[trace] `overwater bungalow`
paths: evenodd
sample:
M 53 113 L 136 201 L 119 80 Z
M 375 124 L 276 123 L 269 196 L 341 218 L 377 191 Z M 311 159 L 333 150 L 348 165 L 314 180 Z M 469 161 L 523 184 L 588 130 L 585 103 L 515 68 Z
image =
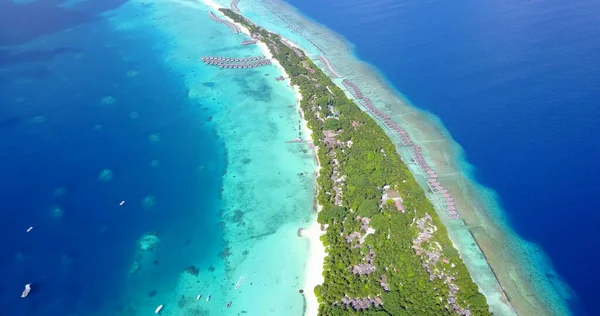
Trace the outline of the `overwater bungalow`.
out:
M 331 77 L 338 78 L 342 76 L 338 73 L 330 62 L 328 58 L 324 55 L 320 55 L 319 58 L 327 68 L 328 69 L 331 76 Z
M 363 97 L 362 91 L 354 83 L 347 79 L 345 79 L 341 82 L 356 99 L 362 99 Z

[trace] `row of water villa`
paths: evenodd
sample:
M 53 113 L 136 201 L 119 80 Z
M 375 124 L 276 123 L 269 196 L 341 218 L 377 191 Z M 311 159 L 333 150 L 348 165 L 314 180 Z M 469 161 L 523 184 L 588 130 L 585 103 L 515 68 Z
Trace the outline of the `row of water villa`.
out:
M 231 29 L 234 35 L 235 34 L 239 34 L 241 31 L 239 27 L 233 23 L 219 18 L 212 12 L 209 12 L 208 14 L 210 19 L 218 23 L 225 25 Z
M 357 99 L 363 99 L 363 95 L 362 92 L 354 83 L 347 79 L 343 79 L 342 83 L 353 96 Z
M 240 0 L 233 0 L 230 5 L 232 11 L 234 11 L 236 13 L 241 14 L 241 13 L 237 5 L 239 1 Z
M 406 146 L 412 158 L 412 162 L 416 164 L 423 176 L 428 179 L 427 183 L 437 202 L 446 212 L 450 219 L 459 219 L 460 217 L 457 211 L 456 205 L 452 196 L 439 182 L 437 173 L 433 170 L 425 160 L 422 152 L 422 148 L 418 145 L 413 143 L 410 137 L 405 130 L 392 121 L 390 117 L 382 111 L 374 107 L 370 99 L 365 97 L 357 85 L 345 78 L 342 83 L 355 98 L 372 114 L 383 123 L 394 136 L 401 141 L 404 146 Z
M 205 62 L 209 61 L 226 62 L 246 62 L 257 61 L 262 60 L 266 58 L 266 56 L 262 55 L 258 56 L 251 57 L 237 58 L 229 58 L 217 56 L 210 56 L 202 57 L 202 61 Z
M 325 55 L 320 55 L 319 58 L 327 68 L 329 70 L 331 77 L 338 78 L 342 77 L 333 66 L 329 60 Z
M 272 64 L 271 60 L 262 55 L 260 56 L 240 58 L 230 58 L 215 56 L 206 57 L 202 57 L 202 62 L 208 65 L 215 66 L 225 69 L 246 69 L 253 68 L 270 65 Z

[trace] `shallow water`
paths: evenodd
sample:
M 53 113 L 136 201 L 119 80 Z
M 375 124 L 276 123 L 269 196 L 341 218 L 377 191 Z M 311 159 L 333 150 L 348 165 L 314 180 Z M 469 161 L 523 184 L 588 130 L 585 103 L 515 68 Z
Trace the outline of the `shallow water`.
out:
M 24 28 L 18 35 L 2 37 L 0 80 L 2 110 L 2 167 L 1 221 L 8 224 L 2 232 L 3 245 L 1 303 L 8 315 L 134 315 L 151 313 L 159 304 L 165 304 L 161 314 L 170 315 L 239 313 L 243 310 L 255 314 L 300 314 L 303 308 L 301 289 L 307 241 L 296 236 L 297 229 L 312 219 L 313 154 L 302 144 L 285 144 L 285 140 L 297 138 L 300 130 L 293 89 L 272 79 L 281 73 L 273 66 L 256 70 L 220 71 L 200 63 L 201 55 L 252 56 L 262 54 L 256 46 L 241 47 L 242 35 L 234 37 L 228 29 L 208 19 L 206 6 L 189 1 L 121 2 L 75 1 L 64 3 L 48 1 L 17 6 L 3 4 L 3 12 L 33 15 L 48 11 L 63 19 L 55 28 L 1 18 L 6 25 Z M 159 237 L 149 249 L 139 241 L 144 236 Z M 18 297 L 27 282 L 34 288 L 25 300 Z M 276 304 L 253 304 L 275 295 L 280 297 Z M 234 301 L 230 310 L 225 306 L 228 301 Z

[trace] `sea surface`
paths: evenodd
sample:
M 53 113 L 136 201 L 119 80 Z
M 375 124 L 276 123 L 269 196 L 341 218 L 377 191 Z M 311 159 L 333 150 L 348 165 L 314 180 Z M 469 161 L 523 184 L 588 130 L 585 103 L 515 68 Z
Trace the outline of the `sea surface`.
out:
M 201 56 L 249 57 L 263 53 L 255 46 L 242 46 L 245 35 L 234 36 L 229 29 L 208 19 L 208 7 L 196 1 L 137 1 L 107 0 L 75 1 L 0 1 L 0 196 L 0 244 L 0 297 L 1 315 L 148 315 L 163 304 L 162 315 L 216 315 L 246 313 L 253 315 L 300 315 L 305 305 L 301 293 L 308 242 L 297 236 L 297 230 L 313 219 L 312 196 L 315 164 L 306 144 L 288 144 L 284 141 L 302 136 L 294 92 L 290 86 L 272 79 L 282 74 L 273 66 L 253 70 L 223 71 L 201 64 Z M 26 283 L 33 288 L 26 298 L 20 297 Z M 278 297 L 277 301 L 266 304 L 269 297 Z
M 472 166 L 474 180 L 494 190 L 511 229 L 525 240 L 538 246 L 534 251 L 546 254 L 558 276 L 548 272 L 547 280 L 560 286 L 563 280 L 575 293 L 566 299 L 572 313 L 579 315 L 597 315 L 597 294 L 600 290 L 598 266 L 600 243 L 597 228 L 600 221 L 599 180 L 600 134 L 600 53 L 599 2 L 587 0 L 561 1 L 433 1 L 352 0 L 341 1 L 289 0 L 301 13 L 338 33 L 348 41 L 357 57 L 375 66 L 396 89 L 415 106 L 436 115 L 464 151 L 465 157 Z
M 0 137 L 1 205 L 0 314 L 15 315 L 149 315 L 162 303 L 164 315 L 225 315 L 245 312 L 249 315 L 300 315 L 305 307 L 301 294 L 307 241 L 296 236 L 297 229 L 312 220 L 313 156 L 305 145 L 284 143 L 302 135 L 293 89 L 272 79 L 282 74 L 274 67 L 240 71 L 221 71 L 198 62 L 202 56 L 248 57 L 263 53 L 255 46 L 241 46 L 244 35 L 234 36 L 229 29 L 208 19 L 208 8 L 199 0 L 15 0 L 0 2 Z M 437 1 L 288 1 L 301 11 L 297 12 L 275 0 L 241 0 L 239 6 L 249 18 L 294 40 L 314 58 L 325 51 L 339 71 L 350 76 L 373 100 L 400 121 L 421 127 L 410 135 L 422 144 L 435 162 L 462 158 L 461 176 L 490 189 L 489 207 L 474 210 L 497 220 L 499 227 L 518 236 L 519 262 L 539 263 L 516 267 L 554 305 L 566 305 L 575 315 L 594 315 L 600 276 L 596 268 L 600 239 L 593 232 L 600 220 L 597 192 L 600 122 L 598 78 L 600 74 L 598 12 L 600 4 L 593 1 L 503 1 L 491 3 L 469 0 L 454 4 Z M 477 247 L 467 249 L 459 242 L 459 249 L 480 286 L 495 287 Z M 415 107 L 432 114 L 425 120 L 409 108 L 385 102 L 399 93 Z M 362 71 L 355 57 L 371 64 L 385 82 Z M 439 150 L 452 138 L 461 150 Z M 19 297 L 27 282 L 34 288 L 25 300 Z M 466 229 L 448 225 L 452 237 Z M 434 163 L 441 175 L 448 165 Z

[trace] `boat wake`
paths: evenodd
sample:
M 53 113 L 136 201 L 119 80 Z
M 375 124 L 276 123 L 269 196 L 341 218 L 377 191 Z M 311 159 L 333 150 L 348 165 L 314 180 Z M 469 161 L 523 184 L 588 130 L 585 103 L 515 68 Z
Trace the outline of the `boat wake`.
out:
M 247 277 L 247 274 L 243 274 L 245 275 L 241 276 L 235 286 L 235 289 L 238 289 L 245 281 Z

